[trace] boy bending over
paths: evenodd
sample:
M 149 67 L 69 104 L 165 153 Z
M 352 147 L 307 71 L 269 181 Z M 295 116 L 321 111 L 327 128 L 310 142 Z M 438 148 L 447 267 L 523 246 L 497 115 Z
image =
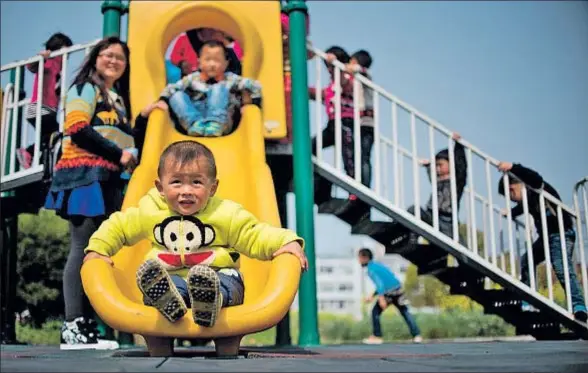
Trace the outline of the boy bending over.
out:
M 85 260 L 99 258 L 111 263 L 110 257 L 124 246 L 131 246 L 146 238 L 154 244 L 137 273 L 137 284 L 144 296 L 144 303 L 157 309 L 172 323 L 183 317 L 191 305 L 194 322 L 199 325 L 209 327 L 214 325 L 221 307 L 243 304 L 244 286 L 242 276 L 238 270 L 240 255 L 244 254 L 254 259 L 267 260 L 284 253 L 291 253 L 299 258 L 302 268 L 306 270 L 308 263 L 302 248 L 303 240 L 290 230 L 275 227 L 260 222 L 240 205 L 214 196 L 218 186 L 217 173 L 214 156 L 206 146 L 193 141 L 180 141 L 167 146 L 160 159 L 155 187 L 139 201 L 139 205 L 111 215 L 90 239 Z
M 227 50 L 223 43 L 215 40 L 204 42 L 200 51 L 200 70 L 187 75 L 177 82 L 168 85 L 160 95 L 160 99 L 170 106 L 177 119 L 179 124 L 189 136 L 217 137 L 227 135 L 234 130 L 236 114 L 243 105 L 250 104 L 261 105 L 261 87 L 259 82 L 226 71 L 227 65 Z
M 542 189 L 558 199 L 562 200 L 557 191 L 536 172 L 519 164 L 507 162 L 500 162 L 498 166 L 500 171 L 512 173 L 516 178 L 509 178 L 509 188 L 507 198 L 516 203 L 511 212 L 512 219 L 523 214 L 522 191 L 526 184 L 536 190 Z M 571 298 L 575 319 L 584 322 L 588 319 L 584 297 L 578 282 L 573 264 L 573 253 L 576 237 L 572 216 L 564 212 L 562 217 L 565 243 L 569 272 L 568 278 L 570 285 Z M 545 214 L 550 255 L 552 266 L 561 285 L 565 288 L 565 278 L 557 212 L 551 202 L 545 200 Z M 539 194 L 527 188 L 528 204 L 528 210 L 534 221 L 536 227 L 542 227 L 541 208 Z M 532 244 L 534 264 L 536 266 L 545 260 L 545 254 L 543 242 L 543 229 L 537 228 L 538 239 Z M 527 252 L 521 257 L 521 281 L 529 286 L 529 268 L 527 258 Z M 499 194 L 505 195 L 504 183 L 500 180 L 498 187 Z M 523 311 L 533 311 L 532 307 L 523 301 L 522 307 Z
M 391 303 L 397 308 L 406 322 L 415 343 L 423 342 L 420 334 L 420 330 L 408 308 L 408 304 L 405 298 L 401 283 L 395 275 L 383 264 L 374 260 L 372 250 L 365 248 L 361 248 L 358 254 L 358 260 L 362 267 L 367 267 L 368 275 L 376 287 L 374 294 L 365 300 L 369 304 L 376 298 L 377 300 L 372 310 L 372 322 L 373 334 L 362 342 L 366 344 L 379 344 L 383 343 L 380 317 L 383 312 Z

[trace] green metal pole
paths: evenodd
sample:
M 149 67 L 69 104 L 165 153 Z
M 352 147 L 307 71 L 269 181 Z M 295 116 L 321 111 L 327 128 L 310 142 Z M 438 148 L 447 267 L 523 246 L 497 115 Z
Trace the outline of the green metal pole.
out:
M 128 6 L 120 0 L 105 0 L 102 5 L 101 9 L 103 14 L 103 37 L 115 36 L 120 37 L 121 35 L 121 18 L 128 10 Z M 95 316 L 99 331 L 108 339 L 114 339 L 114 334 L 113 329 L 108 326 L 101 320 L 96 313 Z M 118 341 L 121 347 L 131 346 L 134 344 L 133 339 L 133 335 L 129 333 L 119 332 L 118 335 Z
M 105 0 L 102 5 L 101 9 L 103 14 L 103 37 L 115 36 L 120 37 L 120 32 L 121 16 L 127 11 L 127 6 L 123 4 L 121 0 Z
M 296 198 L 296 225 L 298 233 L 305 240 L 306 246 L 305 251 L 308 258 L 309 268 L 307 272 L 302 275 L 299 291 L 299 345 L 306 346 L 319 345 L 316 281 L 314 222 L 314 215 L 313 166 L 311 158 L 311 147 L 310 134 L 307 59 L 306 36 L 306 19 L 307 7 L 304 0 L 289 0 L 284 10 L 289 14 L 290 34 L 290 55 L 292 74 L 292 89 L 294 190 Z

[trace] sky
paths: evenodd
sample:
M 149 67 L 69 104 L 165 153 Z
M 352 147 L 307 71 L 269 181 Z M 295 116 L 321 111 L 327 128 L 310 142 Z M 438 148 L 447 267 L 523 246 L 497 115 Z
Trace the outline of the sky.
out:
M 466 140 L 497 159 L 519 162 L 539 171 L 560 193 L 564 202 L 571 203 L 573 184 L 588 174 L 588 1 L 484 2 L 479 1 L 431 2 L 309 1 L 311 39 L 315 46 L 323 50 L 332 45 L 340 45 L 350 53 L 359 49 L 367 49 L 375 59 L 371 70 L 373 80 L 385 89 L 462 136 Z M 0 64 L 35 55 L 50 34 L 59 30 L 71 36 L 75 43 L 83 43 L 99 38 L 102 31 L 102 20 L 99 1 L 1 1 L 0 6 Z M 316 252 L 318 256 L 331 256 L 349 252 L 353 246 L 371 242 L 363 238 L 351 236 L 347 225 L 330 216 L 319 215 L 316 220 Z M 309 64 L 309 79 L 314 79 L 314 64 Z M 291 210 L 289 221 L 293 224 L 294 214 Z M 8 79 L 3 73 L 2 86 Z

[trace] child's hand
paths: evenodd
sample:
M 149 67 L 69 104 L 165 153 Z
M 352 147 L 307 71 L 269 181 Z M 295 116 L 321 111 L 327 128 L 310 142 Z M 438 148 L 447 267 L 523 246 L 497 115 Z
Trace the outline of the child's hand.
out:
M 134 169 L 135 168 L 137 164 L 137 160 L 134 154 L 130 151 L 126 149 L 124 149 L 122 153 L 122 155 L 120 159 L 120 164 L 126 168 Z
M 512 169 L 513 165 L 512 163 L 508 162 L 499 162 L 498 167 L 499 170 L 503 172 L 508 172 Z
M 378 298 L 378 303 L 379 305 L 383 310 L 386 309 L 388 304 L 387 303 L 385 297 L 380 295 Z
M 293 241 L 283 246 L 277 251 L 273 255 L 273 257 L 286 253 L 289 253 L 294 255 L 300 259 L 301 267 L 305 272 L 308 268 L 308 261 L 300 245 L 297 241 Z
M 169 108 L 168 104 L 164 101 L 160 100 L 155 103 L 155 108 L 158 108 L 166 112 L 170 111 L 169 110 Z
M 84 257 L 83 261 L 84 263 L 89 260 L 98 259 L 104 260 L 106 262 L 111 265 L 115 265 L 114 264 L 111 258 L 107 256 L 102 255 L 95 252 L 90 252 Z
M 456 141 L 460 140 L 461 139 L 461 135 L 459 133 L 455 132 L 452 135 L 452 139 Z
M 248 105 L 253 103 L 252 97 L 250 92 L 246 90 L 245 89 L 241 95 L 241 99 L 242 103 L 243 106 Z
M 327 53 L 326 56 L 326 61 L 332 64 L 333 62 L 333 61 L 337 60 L 337 58 L 334 54 L 330 53 Z
M 430 161 L 431 160 L 427 159 L 424 158 L 419 160 L 419 164 L 422 166 L 428 166 L 430 165 Z
M 167 112 L 169 108 L 167 104 L 163 101 L 159 100 L 146 106 L 141 112 L 142 117 L 148 117 L 155 108 L 158 108 L 162 110 Z
M 368 296 L 370 297 L 366 297 L 364 300 L 365 303 L 370 303 L 372 302 L 374 298 L 373 296 Z
M 39 55 L 46 59 L 50 55 L 51 51 L 49 50 L 44 50 L 39 53 Z

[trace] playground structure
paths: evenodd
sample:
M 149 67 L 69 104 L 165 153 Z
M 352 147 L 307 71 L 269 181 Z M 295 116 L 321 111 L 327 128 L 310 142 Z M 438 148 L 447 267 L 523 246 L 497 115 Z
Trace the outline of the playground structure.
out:
M 275 145 L 270 141 L 286 135 L 279 6 L 277 2 L 175 2 L 157 3 L 130 2 L 128 43 L 132 51 L 131 101 L 134 108 L 139 108 L 156 99 L 165 84 L 164 50 L 175 35 L 195 26 L 217 28 L 230 34 L 244 46 L 243 75 L 260 80 L 264 88 L 264 110 L 247 106 L 237 131 L 228 136 L 216 139 L 199 139 L 215 152 L 221 181 L 218 195 L 238 201 L 263 221 L 278 225 L 290 178 L 294 178 L 298 232 L 306 241 L 311 270 L 301 277 L 300 345 L 318 344 L 315 285 L 312 171 L 366 202 L 386 216 L 381 220 L 360 220 L 350 210 L 346 197 L 317 202 L 320 213 L 331 213 L 351 225 L 351 233 L 368 235 L 385 245 L 387 252 L 401 254 L 419 267 L 419 274 L 432 274 L 450 286 L 453 294 L 467 295 L 484 306 L 485 312 L 496 314 L 517 327 L 517 334 L 530 334 L 539 339 L 561 339 L 586 334 L 587 326 L 573 319 L 568 281 L 565 285 L 567 297 L 564 307 L 554 302 L 552 271 L 547 271 L 547 296 L 540 293 L 534 279 L 534 262 L 530 255 L 531 287 L 524 284 L 518 279 L 520 258 L 532 242 L 532 224 L 526 209 L 521 221 L 513 221 L 510 215 L 510 202 L 506 199 L 507 217 L 502 217 L 493 189 L 500 176 L 491 177 L 497 160 L 464 141 L 468 162 L 468 184 L 464 197 L 467 245 L 459 244 L 458 224 L 454 224 L 453 237 L 447 237 L 438 230 L 438 216 L 434 216 L 433 227 L 421 222 L 418 208 L 415 215 L 406 212 L 407 199 L 420 206 L 429 188 L 423 188 L 418 163 L 419 130 L 424 133 L 434 175 L 435 135 L 448 146 L 450 159 L 454 158 L 451 131 L 360 75 L 354 80 L 354 96 L 357 100 L 360 85 L 374 90 L 374 155 L 372 188 L 360 184 L 359 139 L 359 108 L 355 113 L 355 179 L 346 175 L 341 164 L 341 95 L 336 95 L 336 137 L 333 163 L 319 150 L 311 159 L 304 8 L 303 1 L 290 1 L 290 38 L 293 84 L 294 143 L 292 147 Z M 109 325 L 119 331 L 144 335 L 153 355 L 171 355 L 173 337 L 196 338 L 214 338 L 218 354 L 233 355 L 237 353 L 241 336 L 272 327 L 286 314 L 297 290 L 300 273 L 295 260 L 287 256 L 265 263 L 243 258 L 242 265 L 246 289 L 245 304 L 224 310 L 214 328 L 200 328 L 186 317 L 172 326 L 153 309 L 141 304 L 134 273 L 147 246 L 143 243 L 117 253 L 114 269 L 100 261 L 90 261 L 81 269 L 85 288 L 98 315 Z M 40 131 L 36 125 L 36 155 L 30 170 L 19 170 L 15 158 L 16 143 L 27 138 L 19 113 L 30 101 L 21 97 L 24 78 L 23 65 L 44 59 L 37 57 L 2 66 L 2 72 L 11 71 L 13 83 L 6 87 L 2 104 L 2 247 L 3 283 L 2 300 L 10 299 L 14 277 L 10 278 L 14 264 L 15 223 L 18 212 L 36 212 L 44 196 L 38 193 L 43 173 L 39 155 Z M 177 133 L 164 113 L 155 110 L 149 121 L 143 159 L 130 181 L 123 208 L 135 205 L 152 184 L 159 155 L 168 143 L 187 138 Z M 543 191 L 539 191 L 543 203 L 547 201 L 556 206 L 559 216 L 565 210 L 577 220 L 577 249 L 584 292 L 588 291 L 583 239 L 588 236 L 586 221 L 588 181 L 584 178 L 574 189 L 574 207 L 569 207 Z M 399 223 L 421 235 L 430 243 L 407 248 L 394 245 Z M 118 33 L 120 26 L 116 12 L 124 11 L 119 1 L 106 1 L 104 35 Z M 55 52 L 50 56 L 63 55 L 62 94 L 66 93 L 69 74 L 66 55 L 88 51 L 93 42 Z M 316 57 L 316 87 L 322 86 L 323 51 L 310 47 Z M 323 120 L 319 97 L 314 119 L 320 149 Z M 473 161 L 476 157 L 483 162 L 483 183 L 474 177 Z M 530 315 L 521 313 L 520 304 L 524 299 L 541 311 Z M 335 82 L 340 81 L 343 65 L 335 61 Z M 3 300 L 2 328 L 11 321 Z M 566 273 L 576 267 L 564 260 Z M 459 221 L 454 197 L 454 221 Z M 511 176 L 503 175 L 506 190 Z M 264 13 L 263 22 L 255 17 Z M 484 242 L 478 242 L 479 230 Z M 437 202 L 433 192 L 434 211 Z

